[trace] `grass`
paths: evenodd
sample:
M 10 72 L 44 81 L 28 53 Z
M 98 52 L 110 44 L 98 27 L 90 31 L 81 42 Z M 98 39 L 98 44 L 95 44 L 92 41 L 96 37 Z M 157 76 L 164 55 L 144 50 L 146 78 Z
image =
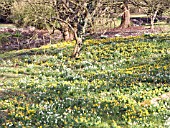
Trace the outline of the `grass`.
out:
M 170 35 L 166 34 L 160 35 L 147 35 L 139 37 L 116 38 L 112 39 L 94 40 L 88 40 L 86 41 L 79 58 L 75 59 L 69 58 L 73 50 L 74 42 L 64 42 L 60 44 L 47 45 L 40 48 L 27 50 L 16 51 L 0 54 L 0 79 L 4 79 L 0 84 L 0 118 L 0 125 L 3 127 L 80 127 L 106 128 L 115 127 L 137 128 L 146 127 L 156 127 L 163 128 L 169 114 L 168 110 L 170 103 L 168 99 L 160 100 L 157 106 L 152 105 L 149 101 L 153 98 L 157 97 L 165 93 L 170 92 L 169 85 L 170 87 L 170 44 L 169 46 Z M 148 101 L 145 106 L 145 101 Z
M 7 28 L 5 27 L 10 28 L 15 28 L 15 25 L 11 24 L 0 24 L 0 28 Z
M 165 22 L 158 22 L 154 24 L 154 28 L 159 30 L 160 31 L 165 32 L 163 33 L 168 32 L 169 34 L 170 30 L 170 25 Z M 150 28 L 150 25 L 145 25 L 145 28 Z

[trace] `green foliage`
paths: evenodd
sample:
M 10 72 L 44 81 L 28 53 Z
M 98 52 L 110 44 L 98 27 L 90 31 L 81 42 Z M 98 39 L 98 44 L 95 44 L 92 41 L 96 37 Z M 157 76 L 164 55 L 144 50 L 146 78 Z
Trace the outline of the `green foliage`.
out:
M 55 20 L 54 22 L 51 18 L 56 15 L 55 14 L 54 10 L 50 7 L 49 8 L 48 3 L 49 2 L 45 3 L 44 2 L 40 4 L 37 3 L 42 1 L 43 0 L 36 1 L 36 2 L 32 0 L 28 2 L 21 1 L 21 2 L 16 1 L 13 3 L 12 14 L 12 18 L 14 22 L 18 27 L 23 26 L 25 27 L 30 26 L 35 26 L 36 28 L 43 29 L 51 29 L 49 28 L 54 27 L 56 28 L 60 26 L 58 24 Z
M 56 44 L 58 45 L 50 45 L 35 49 L 18 51 L 14 51 L 0 55 L 0 73 L 3 78 L 0 88 L 0 117 L 2 112 L 3 111 L 8 110 L 8 115 L 0 119 L 1 126 L 14 127 L 97 127 L 109 127 L 164 127 L 164 123 L 168 117 L 168 113 L 169 101 L 165 99 L 159 101 L 157 106 L 153 105 L 148 101 L 163 94 L 169 92 L 170 80 L 169 76 L 170 74 L 170 47 L 169 43 L 170 39 L 170 35 L 145 35 L 145 37 L 127 38 L 120 38 L 100 40 L 89 40 L 84 44 L 87 46 L 82 49 L 82 53 L 78 59 L 71 59 L 69 56 L 72 51 L 75 42 Z
M 8 38 L 10 35 L 10 33 L 3 33 L 1 34 L 0 35 L 0 46 L 1 46 L 7 43 L 9 39 Z

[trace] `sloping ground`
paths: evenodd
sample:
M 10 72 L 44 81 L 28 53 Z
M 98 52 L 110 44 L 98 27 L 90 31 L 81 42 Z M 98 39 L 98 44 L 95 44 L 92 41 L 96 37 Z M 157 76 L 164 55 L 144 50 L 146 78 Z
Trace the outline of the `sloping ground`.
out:
M 4 51 L 19 50 L 24 49 L 28 49 L 40 47 L 47 44 L 51 44 L 57 43 L 61 40 L 63 39 L 61 32 L 60 32 L 56 30 L 55 33 L 50 35 L 47 30 L 37 30 L 33 27 L 27 28 L 9 28 L 3 27 L 5 28 L 0 28 L 0 52 Z M 111 38 L 121 36 L 119 37 L 136 36 L 143 35 L 147 33 L 158 33 L 167 32 L 159 27 L 154 30 L 154 31 L 143 26 L 132 26 L 132 27 L 125 29 L 116 29 L 102 30 L 89 35 L 90 34 L 85 35 L 87 36 L 87 38 L 99 39 L 104 37 Z M 168 27 L 167 28 L 169 31 Z
M 170 103 L 168 98 L 159 100 L 157 100 L 157 105 L 151 104 L 150 101 L 154 98 L 160 97 L 165 94 L 169 94 L 170 88 L 170 35 L 147 35 L 147 37 L 137 37 L 119 38 L 99 40 L 88 40 L 82 50 L 82 53 L 79 58 L 75 59 L 69 58 L 73 50 L 74 42 L 49 45 L 35 49 L 7 52 L 9 53 L 0 54 L 0 79 L 2 79 L 0 86 L 0 117 L 0 125 L 10 127 L 90 127 L 103 128 L 118 127 L 135 128 L 148 127 L 161 128 L 168 127 L 167 123 L 169 114 Z M 146 101 L 147 101 L 146 106 L 141 104 Z
M 39 47 L 47 44 L 56 42 L 62 39 L 62 36 L 60 32 L 58 31 L 57 31 L 52 35 L 49 34 L 48 31 L 44 30 L 35 30 L 34 26 L 29 28 L 0 28 L 0 50 L 8 51 L 13 50 L 29 49 Z

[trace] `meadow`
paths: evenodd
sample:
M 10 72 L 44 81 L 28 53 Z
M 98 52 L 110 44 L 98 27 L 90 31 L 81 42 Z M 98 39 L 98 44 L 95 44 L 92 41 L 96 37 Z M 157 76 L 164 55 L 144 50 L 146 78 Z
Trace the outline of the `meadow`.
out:
M 43 46 L 39 48 L 29 49 L 0 53 L 0 127 L 4 128 L 9 127 L 28 127 L 50 128 L 73 127 L 78 128 L 82 127 L 93 128 L 142 128 L 146 127 L 153 128 L 158 128 L 170 127 L 166 124 L 170 114 L 170 99 L 167 98 L 159 100 L 153 103 L 152 99 L 168 93 L 170 92 L 170 34 L 162 34 L 156 35 L 149 34 L 141 36 L 121 38 L 123 37 L 117 37 L 110 39 L 86 40 L 79 58 L 70 58 L 75 42 L 64 42 Z

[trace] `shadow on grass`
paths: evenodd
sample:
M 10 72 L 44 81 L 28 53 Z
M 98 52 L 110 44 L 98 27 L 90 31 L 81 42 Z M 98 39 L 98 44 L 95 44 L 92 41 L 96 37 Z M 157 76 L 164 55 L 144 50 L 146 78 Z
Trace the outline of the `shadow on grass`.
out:
M 29 49 L 21 50 L 17 51 L 5 52 L 1 54 L 0 55 L 0 61 L 3 60 L 9 59 L 17 57 L 24 57 L 28 56 L 41 55 L 56 55 L 60 53 L 62 51 L 68 56 L 70 56 L 71 55 L 70 50 L 72 48 L 61 48 L 59 49 L 51 47 L 52 48 L 46 49 Z
M 14 74 L 10 73 L 6 74 L 2 73 L 4 74 L 0 74 L 0 78 L 17 78 L 21 76 L 17 74 Z

